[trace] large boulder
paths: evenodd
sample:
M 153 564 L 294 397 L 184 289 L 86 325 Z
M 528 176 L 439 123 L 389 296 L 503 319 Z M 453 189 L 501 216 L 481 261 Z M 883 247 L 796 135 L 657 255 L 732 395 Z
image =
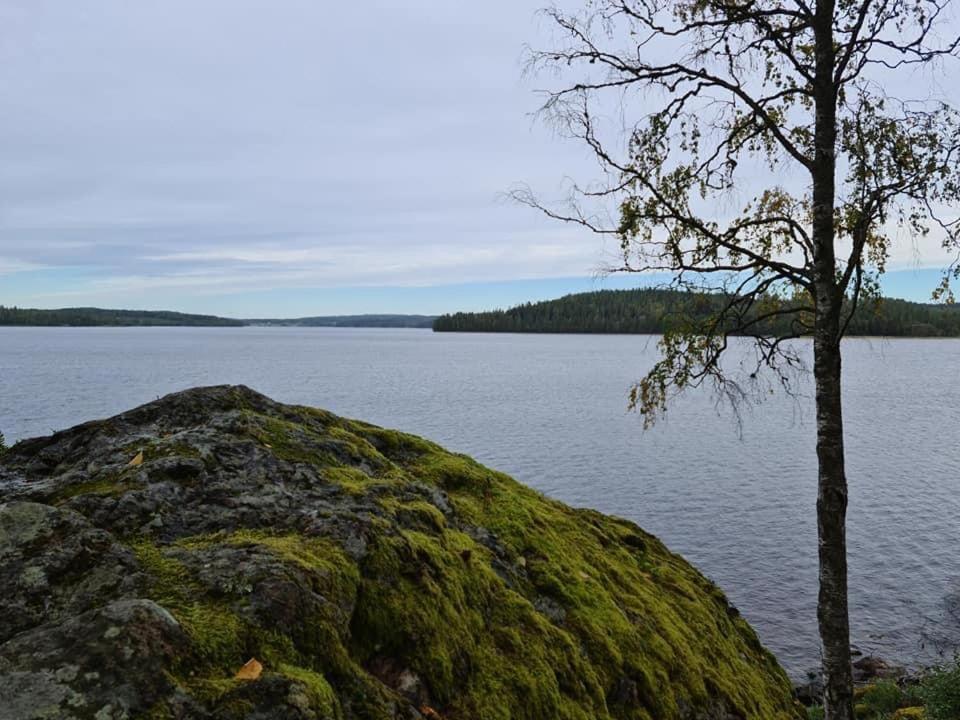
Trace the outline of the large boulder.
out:
M 785 720 L 800 717 L 787 677 L 720 590 L 655 538 L 627 521 L 564 506 L 504 476 L 425 440 L 313 409 L 279 404 L 244 387 L 210 387 L 178 393 L 115 417 L 18 444 L 0 458 L 0 714 L 4 720 L 40 719 L 117 720 L 132 718 L 220 720 L 354 718 L 732 720 Z

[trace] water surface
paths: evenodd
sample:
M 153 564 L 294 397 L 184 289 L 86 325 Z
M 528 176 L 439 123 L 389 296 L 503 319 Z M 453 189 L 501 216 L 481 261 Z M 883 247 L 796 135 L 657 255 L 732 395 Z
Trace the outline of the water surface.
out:
M 815 618 L 816 586 L 815 463 L 811 401 L 776 395 L 743 417 L 741 429 L 703 392 L 678 401 L 665 422 L 644 434 L 639 418 L 626 412 L 626 390 L 656 359 L 655 337 L 619 336 L 433 334 L 429 331 L 319 328 L 0 328 L 0 428 L 10 440 L 47 433 L 93 418 L 109 416 L 172 391 L 203 384 L 244 383 L 281 401 L 315 405 L 345 415 L 427 436 L 454 450 L 465 452 L 560 500 L 629 518 L 660 537 L 721 585 L 792 674 L 797 675 L 819 662 Z M 850 510 L 849 529 L 853 641 L 860 649 L 910 664 L 926 664 L 951 653 L 960 636 L 960 620 L 949 611 L 960 602 L 960 340 L 847 340 L 844 369 Z

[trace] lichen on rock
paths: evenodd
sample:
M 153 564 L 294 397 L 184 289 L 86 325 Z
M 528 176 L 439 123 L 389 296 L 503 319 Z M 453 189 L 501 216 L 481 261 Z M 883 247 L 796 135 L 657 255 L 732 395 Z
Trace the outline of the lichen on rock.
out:
M 802 717 L 785 674 L 718 588 L 654 537 L 627 521 L 565 506 L 429 441 L 309 408 L 279 404 L 245 387 L 185 390 L 118 416 L 15 445 L 0 460 L 0 580 L 8 590 L 0 596 L 0 706 L 5 720 L 138 718 L 199 720 L 436 718 L 490 720 L 604 719 L 659 720 L 785 720 Z M 255 679 L 237 679 L 236 672 L 254 657 L 262 668 Z

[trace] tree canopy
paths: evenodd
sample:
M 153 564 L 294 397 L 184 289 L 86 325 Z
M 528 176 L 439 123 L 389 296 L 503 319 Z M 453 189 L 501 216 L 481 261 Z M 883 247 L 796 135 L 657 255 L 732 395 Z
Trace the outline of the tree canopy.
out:
M 676 327 L 688 327 L 708 320 L 730 302 L 730 298 L 720 293 L 708 294 L 651 288 L 630 290 L 606 290 L 568 295 L 554 300 L 524 304 L 505 310 L 444 315 L 434 320 L 433 329 L 439 332 L 593 333 L 617 333 L 662 334 Z M 865 301 L 847 329 L 847 335 L 933 337 L 960 337 L 960 306 L 916 303 L 898 299 L 872 298 Z M 757 325 L 757 329 L 773 336 L 788 334 L 791 330 L 787 318 L 771 318 Z
M 663 339 L 664 360 L 638 388 L 638 409 L 651 416 L 666 409 L 667 395 L 709 381 L 718 390 L 730 389 L 734 380 L 718 371 L 727 334 L 755 335 L 762 349 L 761 363 L 776 371 L 797 364 L 784 338 L 813 334 L 816 308 L 836 307 L 839 339 L 849 329 L 862 297 L 874 297 L 894 244 L 932 238 L 951 254 L 960 251 L 960 114 L 926 85 L 912 98 L 894 94 L 915 87 L 903 72 L 956 56 L 960 41 L 938 34 L 948 2 L 937 0 L 905 0 L 779 3 L 771 0 L 671 2 L 663 0 L 591 0 L 581 11 L 545 10 L 557 33 L 555 47 L 530 52 L 530 69 L 554 79 L 541 112 L 563 133 L 585 143 L 599 162 L 602 176 L 572 187 L 568 203 L 548 204 L 524 187 L 514 197 L 555 217 L 617 240 L 620 258 L 605 269 L 616 272 L 670 272 L 672 288 L 723 294 L 730 302 L 689 332 L 675 331 Z M 787 330 L 781 338 L 754 331 L 775 317 Z M 935 295 L 943 300 L 952 297 L 949 281 L 960 269 L 953 263 Z

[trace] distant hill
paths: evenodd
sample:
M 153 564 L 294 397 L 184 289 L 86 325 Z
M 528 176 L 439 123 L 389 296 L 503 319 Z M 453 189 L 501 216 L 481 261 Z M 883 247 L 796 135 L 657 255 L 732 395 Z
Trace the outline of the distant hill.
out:
M 437 316 L 386 314 L 367 314 L 363 315 L 309 317 L 293 319 L 253 319 L 242 321 L 246 324 L 261 326 L 337 327 L 378 328 L 430 328 Z
M 116 310 L 93 308 L 68 308 L 52 310 L 29 309 L 0 306 L 0 326 L 194 326 L 211 327 L 274 326 L 319 327 L 400 328 L 430 328 L 436 316 L 384 314 L 308 317 L 292 319 L 232 319 L 207 315 L 199 315 L 165 311 Z
M 637 289 L 633 290 L 607 290 L 569 295 L 553 300 L 520 305 L 510 309 L 475 313 L 459 313 L 440 316 L 434 321 L 433 330 L 439 332 L 590 333 L 660 334 L 683 317 L 705 317 L 715 310 L 723 298 L 719 295 L 700 294 L 658 289 Z M 933 305 L 888 298 L 866 303 L 857 313 L 848 331 L 849 335 L 895 336 L 960 336 L 960 306 Z M 778 333 L 784 329 L 769 325 L 764 331 Z
M 116 310 L 93 308 L 67 308 L 51 310 L 28 309 L 0 306 L 0 326 L 231 326 L 235 327 L 245 325 L 242 321 L 206 315 L 196 315 L 165 311 Z

